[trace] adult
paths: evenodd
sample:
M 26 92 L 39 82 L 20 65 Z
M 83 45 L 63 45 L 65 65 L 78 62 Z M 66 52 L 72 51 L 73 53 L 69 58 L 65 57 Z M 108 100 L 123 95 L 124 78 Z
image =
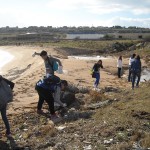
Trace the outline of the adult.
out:
M 131 72 L 132 74 L 131 69 L 131 65 L 132 63 L 135 59 L 136 54 L 133 54 L 129 59 L 129 70 L 128 81 L 129 83 L 132 79 L 131 78 Z
M 60 60 L 51 56 L 48 56 L 47 52 L 44 50 L 42 51 L 40 52 L 42 53 L 36 53 L 36 51 L 33 55 L 33 56 L 38 55 L 40 55 L 44 61 L 46 70 L 46 74 L 47 73 L 47 69 L 49 69 L 49 73 L 53 75 L 54 75 L 54 71 L 56 71 L 55 68 L 55 63 L 57 66 L 57 62 L 60 68 L 61 67 L 62 69 L 62 64 Z
M 9 137 L 11 136 L 9 121 L 8 122 L 6 110 L 7 110 L 7 103 L 11 101 L 12 101 L 13 96 L 12 95 L 12 89 L 15 87 L 13 86 L 8 85 L 9 82 L 7 83 L 8 80 L 4 79 L 1 75 L 0 77 L 0 110 L 3 122 L 4 122 L 6 129 L 6 136 Z
M 48 104 L 51 116 L 51 119 L 53 119 L 57 118 L 57 115 L 55 114 L 54 105 L 54 101 L 58 103 L 60 106 L 64 107 L 67 105 L 63 103 L 60 100 L 60 89 L 63 90 L 67 85 L 68 87 L 67 81 L 63 80 L 61 82 L 60 78 L 54 75 L 55 76 L 50 76 L 47 78 L 39 81 L 36 85 L 36 89 L 38 93 L 39 97 L 39 99 L 37 109 L 37 113 L 41 114 L 42 112 L 43 114 L 42 107 L 42 106 L 45 100 Z M 54 93 L 54 98 L 53 96 Z
M 140 57 L 138 54 L 137 56 L 133 62 L 131 64 L 132 80 L 132 89 L 134 89 L 134 87 L 136 76 L 137 78 L 136 87 L 139 87 L 139 85 L 141 74 L 141 62 Z
M 99 84 L 100 80 L 100 68 L 103 68 L 102 61 L 103 60 L 99 60 L 98 62 L 94 64 L 93 69 L 93 75 L 92 76 L 97 79 L 95 80 L 94 84 L 94 88 L 97 88 Z
M 122 56 L 119 56 L 118 60 L 117 61 L 118 74 L 118 78 L 121 78 L 122 65 L 123 64 L 122 61 Z

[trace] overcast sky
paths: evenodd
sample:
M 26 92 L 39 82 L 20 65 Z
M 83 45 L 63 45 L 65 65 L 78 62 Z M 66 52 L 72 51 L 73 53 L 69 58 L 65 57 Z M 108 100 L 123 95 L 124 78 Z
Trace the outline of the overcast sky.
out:
M 10 26 L 11 27 L 20 26 L 18 27 L 39 26 L 52 26 L 56 27 L 63 26 L 113 26 L 115 25 L 126 26 L 126 27 L 131 26 L 146 27 L 150 28 L 150 0 L 0 0 L 0 27 Z

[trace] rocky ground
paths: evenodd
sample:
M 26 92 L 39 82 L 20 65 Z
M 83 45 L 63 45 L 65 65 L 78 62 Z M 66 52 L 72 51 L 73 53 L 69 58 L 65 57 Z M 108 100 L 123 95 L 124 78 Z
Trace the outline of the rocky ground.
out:
M 148 141 L 150 138 L 149 131 L 150 133 L 150 114 L 147 107 L 139 109 L 138 107 L 133 107 L 133 103 L 135 103 L 135 99 L 132 99 L 132 96 L 139 93 L 139 91 L 121 90 L 117 88 L 111 87 L 107 87 L 99 91 L 79 92 L 76 93 L 76 98 L 80 107 L 81 108 L 76 109 L 77 103 L 74 103 L 71 108 L 69 108 L 61 113 L 62 115 L 62 120 L 54 124 L 49 118 L 49 113 L 45 111 L 45 115 L 39 115 L 35 113 L 35 108 L 28 112 L 22 113 L 15 116 L 13 115 L 9 115 L 10 122 L 12 127 L 13 134 L 13 138 L 8 139 L 4 138 L 4 127 L 1 121 L 0 128 L 2 132 L 2 138 L 0 141 L 0 145 L 2 150 L 9 149 L 23 149 L 27 150 L 29 149 L 52 150 L 104 150 L 108 149 L 113 150 L 128 150 L 135 149 L 144 150 L 150 148 L 150 142 Z M 145 84 L 140 88 L 146 89 L 149 87 L 150 83 Z M 145 97 L 145 104 L 149 104 L 148 98 L 150 96 L 147 92 L 147 100 Z M 139 99 L 136 99 L 137 102 L 141 101 L 140 97 Z M 138 103 L 134 105 L 143 105 Z M 48 108 L 45 104 L 45 110 Z M 128 104 L 129 100 L 132 105 Z M 120 116 L 119 112 L 122 113 Z

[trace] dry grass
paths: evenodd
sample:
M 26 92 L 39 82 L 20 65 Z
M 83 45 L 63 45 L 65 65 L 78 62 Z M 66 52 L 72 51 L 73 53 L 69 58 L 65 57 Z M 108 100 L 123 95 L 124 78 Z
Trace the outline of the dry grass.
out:
M 100 123 L 105 122 L 105 129 L 104 133 L 106 133 L 105 131 L 110 130 L 110 127 L 114 129 L 112 132 L 111 130 L 111 132 L 118 141 L 122 142 L 126 141 L 128 143 L 127 146 L 136 141 L 140 141 L 142 138 L 142 145 L 148 147 L 150 143 L 150 135 L 145 135 L 146 132 L 149 132 L 150 127 L 146 128 L 144 126 L 148 126 L 150 122 L 149 118 L 150 110 L 150 83 L 146 83 L 148 84 L 142 85 L 139 89 L 135 89 L 134 91 L 127 90 L 129 91 L 123 91 L 118 94 L 119 93 L 114 94 L 114 97 L 116 97 L 121 100 L 119 101 L 114 103 L 104 108 L 99 110 L 95 115 L 94 117 L 97 123 L 96 124 Z M 118 149 L 127 149 L 125 148 L 115 148 Z M 131 131 L 129 133 L 128 129 L 129 130 Z M 120 146 L 123 147 L 125 146 Z
M 143 139 L 142 138 L 141 143 L 142 147 L 146 149 L 146 148 L 150 148 L 150 134 L 148 132 Z
M 90 104 L 92 102 L 93 103 L 103 101 L 107 99 L 107 97 L 102 93 L 95 91 L 91 90 L 89 93 Z

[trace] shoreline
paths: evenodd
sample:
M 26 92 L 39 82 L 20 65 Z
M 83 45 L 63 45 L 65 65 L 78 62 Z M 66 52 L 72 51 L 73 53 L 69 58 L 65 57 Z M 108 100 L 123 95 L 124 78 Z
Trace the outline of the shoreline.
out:
M 15 56 L 10 53 L 11 52 L 5 51 L 6 50 L 0 48 L 0 73 L 2 73 L 2 69 L 9 63 L 13 61 L 15 58 Z

